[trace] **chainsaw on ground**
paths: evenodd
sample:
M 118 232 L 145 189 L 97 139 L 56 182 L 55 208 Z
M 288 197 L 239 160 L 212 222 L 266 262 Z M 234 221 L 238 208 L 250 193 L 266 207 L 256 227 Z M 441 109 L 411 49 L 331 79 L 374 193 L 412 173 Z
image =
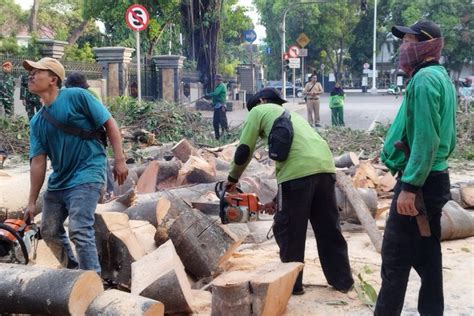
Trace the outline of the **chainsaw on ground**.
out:
M 2 223 L 0 223 L 0 262 L 7 263 L 11 263 L 28 264 L 31 255 L 31 259 L 36 259 L 36 250 L 40 236 L 39 227 L 33 223 L 28 223 L 20 219 L 7 219 Z
M 219 206 L 220 210 L 219 214 L 222 224 L 235 223 L 243 223 L 251 221 L 257 221 L 259 218 L 259 213 L 263 208 L 263 204 L 259 202 L 259 199 L 255 193 L 244 193 L 241 189 L 237 187 L 235 192 L 226 192 L 223 181 L 216 183 L 215 192 L 219 200 Z

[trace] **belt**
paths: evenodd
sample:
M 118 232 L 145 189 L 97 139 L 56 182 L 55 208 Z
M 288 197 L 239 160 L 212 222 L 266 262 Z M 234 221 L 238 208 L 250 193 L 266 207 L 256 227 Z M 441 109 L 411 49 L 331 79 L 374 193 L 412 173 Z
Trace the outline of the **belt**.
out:
M 313 100 L 319 100 L 319 98 L 308 98 L 306 99 Z

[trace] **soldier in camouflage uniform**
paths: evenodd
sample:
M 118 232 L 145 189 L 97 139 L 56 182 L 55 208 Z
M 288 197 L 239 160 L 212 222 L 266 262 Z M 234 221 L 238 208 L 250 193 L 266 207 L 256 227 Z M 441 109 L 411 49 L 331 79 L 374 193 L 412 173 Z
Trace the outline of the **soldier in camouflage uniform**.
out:
M 28 116 L 29 120 L 34 116 L 35 112 L 38 112 L 41 108 L 42 104 L 40 100 L 40 97 L 36 95 L 29 92 L 28 87 L 28 81 L 29 75 L 24 73 L 21 77 L 21 79 L 20 100 L 22 100 L 24 106 Z
M 11 73 L 13 67 L 11 61 L 6 61 L 2 63 L 2 70 L 4 74 L 3 79 L 0 85 L 0 108 L 4 110 L 5 114 L 8 116 L 13 116 L 14 112 L 14 96 L 15 84 L 14 79 Z

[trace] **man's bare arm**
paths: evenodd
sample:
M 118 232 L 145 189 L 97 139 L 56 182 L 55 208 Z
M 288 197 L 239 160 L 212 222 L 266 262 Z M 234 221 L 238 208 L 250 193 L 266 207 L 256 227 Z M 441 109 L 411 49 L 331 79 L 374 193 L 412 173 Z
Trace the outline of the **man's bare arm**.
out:
M 45 179 L 47 158 L 46 155 L 39 155 L 31 159 L 30 168 L 30 190 L 28 202 L 28 206 L 24 216 L 25 220 L 33 219 L 36 214 L 36 202 L 38 198 L 40 191 Z
M 121 135 L 117 124 L 114 118 L 110 117 L 104 124 L 107 134 L 109 140 L 113 150 L 115 162 L 113 171 L 115 180 L 118 181 L 119 185 L 123 184 L 127 177 L 128 173 L 128 169 L 125 162 L 125 157 L 123 152 Z

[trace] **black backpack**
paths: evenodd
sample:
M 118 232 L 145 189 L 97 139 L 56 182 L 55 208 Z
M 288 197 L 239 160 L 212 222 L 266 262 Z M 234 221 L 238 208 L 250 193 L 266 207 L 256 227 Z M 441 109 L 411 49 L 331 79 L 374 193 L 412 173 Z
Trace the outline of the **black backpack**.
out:
M 269 153 L 269 157 L 273 160 L 278 161 L 285 161 L 288 157 L 292 143 L 294 134 L 293 130 L 293 126 L 291 120 L 291 116 L 288 110 L 286 108 L 282 115 L 277 118 L 274 122 L 268 138 Z

